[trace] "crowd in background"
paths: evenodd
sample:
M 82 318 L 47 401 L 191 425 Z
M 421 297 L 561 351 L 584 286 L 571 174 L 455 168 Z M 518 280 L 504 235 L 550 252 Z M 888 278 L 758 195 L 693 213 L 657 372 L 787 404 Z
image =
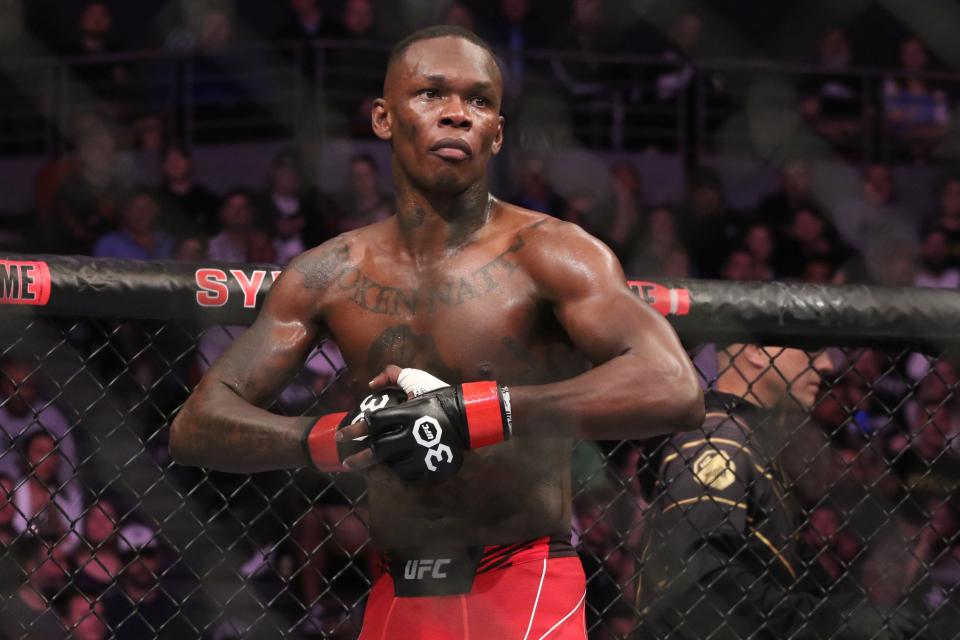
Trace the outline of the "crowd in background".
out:
M 892 164 L 869 161 L 853 151 L 880 114 L 885 136 L 896 143 L 895 161 L 921 165 L 935 162 L 950 133 L 956 96 L 921 74 L 931 66 L 950 68 L 950 60 L 932 60 L 926 43 L 901 28 L 877 46 L 852 23 L 827 29 L 809 60 L 823 72 L 796 90 L 795 112 L 840 159 L 857 168 L 860 190 L 841 200 L 822 197 L 815 184 L 817 158 L 798 153 L 778 159 L 779 185 L 746 211 L 731 207 L 724 179 L 706 163 L 688 168 L 678 201 L 651 202 L 640 165 L 627 156 L 607 164 L 609 190 L 569 193 L 554 181 L 548 153 L 514 147 L 496 197 L 579 224 L 612 247 L 630 276 L 960 287 L 960 172 L 942 171 L 931 211 L 901 197 Z M 262 181 L 218 193 L 194 166 L 191 147 L 179 142 L 162 114 L 136 109 L 138 65 L 122 60 L 77 67 L 98 108 L 78 111 L 67 132 L 69 152 L 48 161 L 36 177 L 36 199 L 27 219 L 5 229 L 5 244 L 26 250 L 117 258 L 286 264 L 299 253 L 345 231 L 388 218 L 395 207 L 376 157 L 361 152 L 342 159 L 349 175 L 341 190 L 318 189 L 307 153 L 293 144 L 262 168 Z M 912 596 L 934 608 L 960 596 L 960 506 L 960 413 L 956 402 L 957 370 L 953 360 L 867 349 L 833 349 L 834 370 L 810 419 L 798 415 L 788 457 L 797 463 L 791 488 L 808 515 L 798 538 L 816 589 L 866 587 L 865 597 L 885 606 Z M 61 637 L 61 623 L 86 640 L 107 637 L 107 624 L 122 638 L 145 638 L 164 624 L 160 637 L 194 637 L 184 619 L 166 622 L 179 609 L 202 609 L 211 603 L 184 604 L 194 590 L 146 513 L 77 479 L 96 446 L 56 404 L 32 361 L 9 357 L 0 362 L 0 482 L 8 499 L 0 511 L 0 536 L 11 571 L 0 571 L 12 596 L 0 619 L 35 625 L 39 638 Z M 589 99 L 603 79 L 590 64 L 566 59 L 531 68 L 522 51 L 551 48 L 592 53 L 645 53 L 675 65 L 642 81 L 656 89 L 652 99 L 669 100 L 691 86 L 690 66 L 713 41 L 704 15 L 685 10 L 663 26 L 640 22 L 610 31 L 618 11 L 600 0 L 573 0 L 551 14 L 552 3 L 506 0 L 496 3 L 450 2 L 430 20 L 472 28 L 496 45 L 507 76 L 508 101 L 520 101 L 524 76 L 547 73 L 574 99 Z M 257 526 L 243 550 L 253 555 L 240 571 L 275 596 L 290 580 L 295 599 L 271 599 L 271 606 L 308 618 L 300 633 L 308 635 L 340 624 L 377 569 L 362 517 L 347 498 L 324 498 L 295 526 Z M 632 626 L 639 533 L 647 500 L 638 477 L 646 462 L 637 443 L 581 443 L 574 461 L 583 490 L 575 502 L 573 525 L 589 578 L 590 622 L 601 621 L 596 637 L 618 637 Z M 392 42 L 386 2 L 293 0 L 273 7 L 275 32 L 252 34 L 237 20 L 242 10 L 220 3 L 157 5 L 149 46 L 190 53 L 214 75 L 224 70 L 222 56 L 261 36 L 282 56 L 291 42 L 331 39 Z M 124 363 L 91 353 L 90 365 L 110 381 L 125 369 L 131 398 L 147 389 L 158 406 L 172 410 L 231 336 L 209 332 L 190 356 L 176 360 L 176 385 L 155 384 L 169 362 L 139 355 L 150 331 L 120 325 L 111 333 Z M 77 13 L 77 23 L 52 30 L 26 6 L 17 25 L 0 19 L 0 57 L 29 38 L 70 59 L 134 49 L 132 39 L 116 25 L 113 3 L 89 1 Z M 322 72 L 311 57 L 289 61 L 328 87 L 329 103 L 360 136 L 387 50 L 363 49 L 347 61 L 327 60 Z M 329 352 L 305 374 L 304 389 L 281 400 L 290 412 L 309 406 L 316 391 L 332 409 L 347 401 L 331 379 L 340 361 Z M 252 86 L 196 84 L 197 99 L 229 105 Z M 847 74 L 864 64 L 887 66 L 889 73 L 872 87 Z M 130 149 L 156 156 L 155 171 L 131 171 L 125 160 Z M 168 463 L 162 437 L 150 439 L 148 451 L 161 466 Z M 341 71 L 358 63 L 373 70 L 368 81 Z M 359 575 L 327 582 L 352 563 Z M 143 431 L 154 435 L 163 419 L 153 415 Z M 92 351 L 93 335 L 74 338 L 80 348 Z M 236 481 L 213 476 L 204 479 L 222 488 Z M 709 99 L 724 102 L 719 78 Z M 212 626 L 208 637 L 231 637 Z

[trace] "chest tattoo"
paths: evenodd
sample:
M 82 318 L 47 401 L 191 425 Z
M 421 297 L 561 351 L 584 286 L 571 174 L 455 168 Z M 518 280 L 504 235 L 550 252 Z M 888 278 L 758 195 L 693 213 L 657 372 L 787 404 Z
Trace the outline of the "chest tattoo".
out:
M 395 325 L 387 328 L 374 339 L 368 351 L 367 366 L 369 371 L 378 372 L 388 364 L 395 364 L 402 367 L 411 367 L 428 371 L 442 380 L 456 381 L 461 379 L 461 373 L 459 369 L 447 365 L 442 357 L 432 336 L 416 333 L 407 325 Z
M 348 265 L 341 268 L 333 279 L 333 285 L 357 306 L 372 313 L 390 316 L 421 313 L 430 314 L 435 312 L 438 307 L 456 307 L 499 288 L 503 282 L 515 273 L 519 266 L 511 257 L 523 248 L 525 242 L 518 235 L 508 248 L 488 262 L 465 276 L 415 288 L 401 288 L 383 284 L 365 274 L 356 266 Z

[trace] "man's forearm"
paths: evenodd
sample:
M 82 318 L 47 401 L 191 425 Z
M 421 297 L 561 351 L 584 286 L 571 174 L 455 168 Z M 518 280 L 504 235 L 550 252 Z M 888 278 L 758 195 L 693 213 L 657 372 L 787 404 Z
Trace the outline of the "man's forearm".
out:
M 170 449 L 176 463 L 236 473 L 249 473 L 305 466 L 307 462 L 301 442 L 304 431 L 316 418 L 279 416 L 248 403 L 221 382 L 210 380 L 201 384 L 183 407 L 171 426 Z
M 680 430 L 691 430 L 701 426 L 704 413 L 703 396 L 689 363 L 669 361 L 655 365 L 637 360 L 638 356 L 628 352 L 569 380 L 549 384 L 509 388 L 514 436 L 564 436 L 588 439 L 637 439 Z

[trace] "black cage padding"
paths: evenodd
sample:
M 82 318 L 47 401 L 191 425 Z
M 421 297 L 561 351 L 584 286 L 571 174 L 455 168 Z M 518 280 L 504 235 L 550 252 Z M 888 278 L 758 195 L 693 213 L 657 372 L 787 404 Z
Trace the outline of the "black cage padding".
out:
M 667 317 L 687 343 L 722 341 L 750 341 L 812 347 L 834 344 L 886 346 L 909 345 L 940 350 L 954 347 L 960 340 L 960 292 L 940 289 L 851 285 L 844 286 L 770 282 L 742 283 L 700 280 L 648 280 L 632 277 L 630 288 Z M 126 319 L 187 320 L 204 324 L 251 324 L 281 268 L 264 264 L 190 263 L 171 261 L 142 261 L 66 256 L 8 254 L 0 257 L 0 300 L 9 312 L 56 316 L 63 315 Z

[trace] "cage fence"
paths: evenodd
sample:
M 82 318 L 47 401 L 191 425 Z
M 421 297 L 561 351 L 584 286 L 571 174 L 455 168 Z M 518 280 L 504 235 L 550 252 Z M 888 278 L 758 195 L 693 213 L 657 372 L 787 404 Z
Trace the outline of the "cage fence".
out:
M 785 408 L 749 425 L 728 416 L 700 431 L 642 441 L 579 441 L 573 445 L 573 540 L 587 576 L 587 623 L 590 637 L 693 637 L 682 621 L 719 619 L 710 637 L 764 637 L 762 628 L 738 629 L 735 620 L 762 609 L 756 587 L 769 582 L 786 592 L 810 594 L 847 615 L 872 615 L 884 621 L 908 608 L 923 613 L 917 637 L 954 637 L 960 613 L 960 542 L 957 354 L 940 323 L 960 305 L 954 294 L 856 288 L 756 286 L 692 281 L 672 284 L 633 283 L 634 289 L 679 328 L 706 388 L 740 389 L 739 401 L 761 403 L 777 389 L 785 390 Z M 230 638 L 234 637 L 353 638 L 359 635 L 365 599 L 379 572 L 379 551 L 368 536 L 364 481 L 357 475 L 322 475 L 306 468 L 241 476 L 173 464 L 167 448 L 168 425 L 194 385 L 256 312 L 236 279 L 219 311 L 198 310 L 199 266 L 143 267 L 108 261 L 49 258 L 49 307 L 40 313 L 11 305 L 0 317 L 0 479 L 5 491 L 0 516 L 1 637 Z M 352 403 L 336 347 L 323 341 L 272 409 L 292 415 L 330 413 Z M 693 550 L 712 543 L 727 545 L 724 558 L 751 571 L 743 591 L 719 592 Z M 643 626 L 653 618 L 670 621 L 670 631 Z M 125 285 L 98 287 L 100 278 Z

